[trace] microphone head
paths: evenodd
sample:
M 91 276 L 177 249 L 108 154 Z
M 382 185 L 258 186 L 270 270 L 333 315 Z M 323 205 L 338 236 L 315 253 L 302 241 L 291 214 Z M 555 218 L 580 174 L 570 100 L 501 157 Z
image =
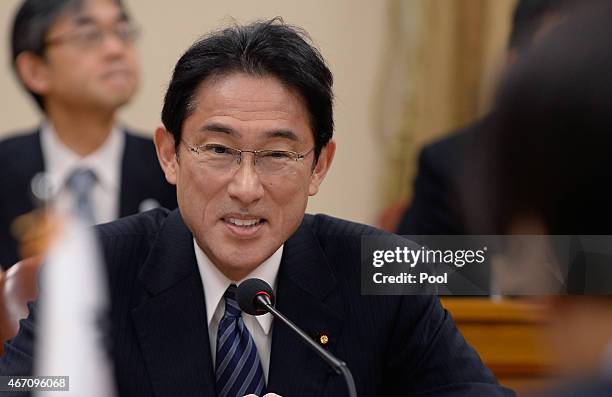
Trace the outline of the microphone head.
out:
M 274 303 L 274 295 L 271 286 L 266 282 L 260 279 L 254 278 L 243 281 L 237 288 L 236 298 L 241 310 L 252 315 L 259 315 L 267 313 L 266 308 L 258 300 L 258 295 L 263 295 L 268 297 L 273 307 Z

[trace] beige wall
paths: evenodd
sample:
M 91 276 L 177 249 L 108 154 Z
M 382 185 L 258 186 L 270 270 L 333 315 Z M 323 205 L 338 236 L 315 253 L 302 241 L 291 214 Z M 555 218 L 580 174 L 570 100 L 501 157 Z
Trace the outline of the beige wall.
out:
M 141 90 L 131 104 L 122 111 L 121 119 L 133 127 L 150 132 L 158 125 L 163 95 L 174 64 L 180 55 L 199 35 L 221 26 L 232 18 L 242 22 L 281 15 L 287 22 L 301 26 L 308 31 L 328 61 L 335 76 L 336 111 L 336 136 L 338 147 L 335 163 L 320 192 L 310 201 L 309 212 L 323 212 L 363 222 L 373 223 L 377 209 L 377 194 L 380 165 L 378 159 L 376 136 L 372 131 L 372 114 L 370 102 L 380 62 L 386 20 L 387 0 L 320 0 L 298 1 L 276 0 L 254 1 L 225 0 L 221 1 L 203 0 L 126 0 L 128 7 L 143 32 L 139 45 L 143 74 Z M 0 91 L 0 138 L 10 131 L 34 125 L 40 117 L 32 103 L 16 83 L 9 65 L 9 30 L 18 0 L 1 0 L 0 5 Z

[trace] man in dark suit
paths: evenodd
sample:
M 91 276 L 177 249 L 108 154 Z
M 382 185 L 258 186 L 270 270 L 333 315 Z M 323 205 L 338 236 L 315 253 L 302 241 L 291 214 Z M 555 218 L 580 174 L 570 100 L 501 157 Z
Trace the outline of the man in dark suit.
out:
M 283 324 L 273 322 L 269 314 L 255 317 L 240 312 L 235 299 L 236 285 L 253 276 L 266 280 L 275 291 L 277 307 L 307 333 L 349 365 L 360 396 L 407 395 L 434 396 L 514 396 L 499 384 L 459 333 L 451 318 L 434 296 L 363 296 L 360 292 L 361 237 L 384 233 L 376 229 L 323 215 L 304 215 L 308 197 L 316 194 L 334 158 L 332 95 L 332 75 L 320 54 L 300 31 L 276 20 L 226 28 L 197 41 L 178 61 L 165 98 L 162 114 L 163 127 L 157 129 L 154 142 L 167 179 L 177 186 L 179 209 L 170 212 L 162 208 L 97 227 L 107 263 L 112 302 L 111 315 L 115 372 L 121 396 L 242 396 L 252 393 L 262 396 L 267 390 L 287 397 L 347 395 L 346 384 Z M 30 305 L 30 317 L 22 323 L 19 334 L 5 346 L 5 355 L 0 361 L 1 375 L 31 373 L 37 305 Z M 406 242 L 395 235 L 386 235 L 391 241 Z
M 19 259 L 18 248 L 19 233 L 15 232 L 16 219 L 39 206 L 33 196 L 31 183 L 35 175 L 44 173 L 56 192 L 56 202 L 65 201 L 65 186 L 72 173 L 79 169 L 89 169 L 95 176 L 96 182 L 91 191 L 96 222 L 105 222 L 160 205 L 170 208 L 176 208 L 176 190 L 165 181 L 157 159 L 152 141 L 132 133 L 117 123 L 115 115 L 118 109 L 131 99 L 137 87 L 138 69 L 136 54 L 133 44 L 136 32 L 125 9 L 119 0 L 25 0 L 17 11 L 12 30 L 12 56 L 14 68 L 21 84 L 29 92 L 44 115 L 44 120 L 38 128 L 17 134 L 0 142 L 0 237 L 0 263 L 5 269 Z
M 463 214 L 463 204 L 461 200 L 461 192 L 467 180 L 476 185 L 478 184 L 470 179 L 474 166 L 466 164 L 471 160 L 470 151 L 479 144 L 483 135 L 491 128 L 491 115 L 487 116 L 450 134 L 446 137 L 424 147 L 419 156 L 418 169 L 414 184 L 414 193 L 412 201 L 399 221 L 397 233 L 404 235 L 423 235 L 454 234 L 459 235 L 473 232 L 485 235 L 489 232 L 478 225 L 467 226 Z M 519 0 L 514 11 L 511 32 L 508 45 L 507 63 L 512 64 L 533 41 L 548 31 L 563 16 L 564 8 L 575 2 L 571 0 Z

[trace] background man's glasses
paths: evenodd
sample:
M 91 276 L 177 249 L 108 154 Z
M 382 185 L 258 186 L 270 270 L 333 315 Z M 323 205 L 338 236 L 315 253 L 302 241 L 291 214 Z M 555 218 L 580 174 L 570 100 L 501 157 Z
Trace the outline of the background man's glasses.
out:
M 298 153 L 293 151 L 275 150 L 243 150 L 231 148 L 220 144 L 206 144 L 198 146 L 192 146 L 183 140 L 181 141 L 191 152 L 195 154 L 199 163 L 212 170 L 229 173 L 234 172 L 238 169 L 242 161 L 242 157 L 243 153 L 252 153 L 254 167 L 260 175 L 282 175 L 292 173 L 301 160 L 314 151 L 314 147 L 302 153 Z
M 62 35 L 49 39 L 45 43 L 46 46 L 61 45 L 59 44 L 70 43 L 84 49 L 88 49 L 97 47 L 104 43 L 107 34 L 112 34 L 122 42 L 127 45 L 133 44 L 138 37 L 139 33 L 138 29 L 134 26 L 127 24 L 123 24 L 109 28 L 104 28 L 97 26 L 82 27 Z

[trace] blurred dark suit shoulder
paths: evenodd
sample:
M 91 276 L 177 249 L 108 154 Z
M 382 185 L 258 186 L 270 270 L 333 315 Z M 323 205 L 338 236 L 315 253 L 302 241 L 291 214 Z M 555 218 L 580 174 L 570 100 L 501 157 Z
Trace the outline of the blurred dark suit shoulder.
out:
M 419 155 L 418 168 L 414 183 L 414 192 L 412 202 L 401 218 L 398 227 L 397 234 L 412 235 L 467 234 L 467 229 L 460 210 L 460 192 L 462 180 L 465 176 L 465 162 L 470 150 L 477 140 L 481 133 L 485 133 L 492 119 L 488 116 L 424 147 Z
M 10 231 L 10 225 L 17 217 L 33 210 L 37 206 L 31 194 L 31 180 L 36 174 L 45 170 L 45 166 L 41 144 L 39 128 L 25 133 L 18 133 L 0 141 L 0 265 L 6 268 L 18 261 L 17 244 Z M 139 207 L 144 200 L 153 199 L 161 206 L 169 208 L 177 208 L 175 187 L 167 183 L 158 162 L 152 140 L 126 131 L 122 159 L 119 204 L 119 216 L 122 217 L 139 212 Z

